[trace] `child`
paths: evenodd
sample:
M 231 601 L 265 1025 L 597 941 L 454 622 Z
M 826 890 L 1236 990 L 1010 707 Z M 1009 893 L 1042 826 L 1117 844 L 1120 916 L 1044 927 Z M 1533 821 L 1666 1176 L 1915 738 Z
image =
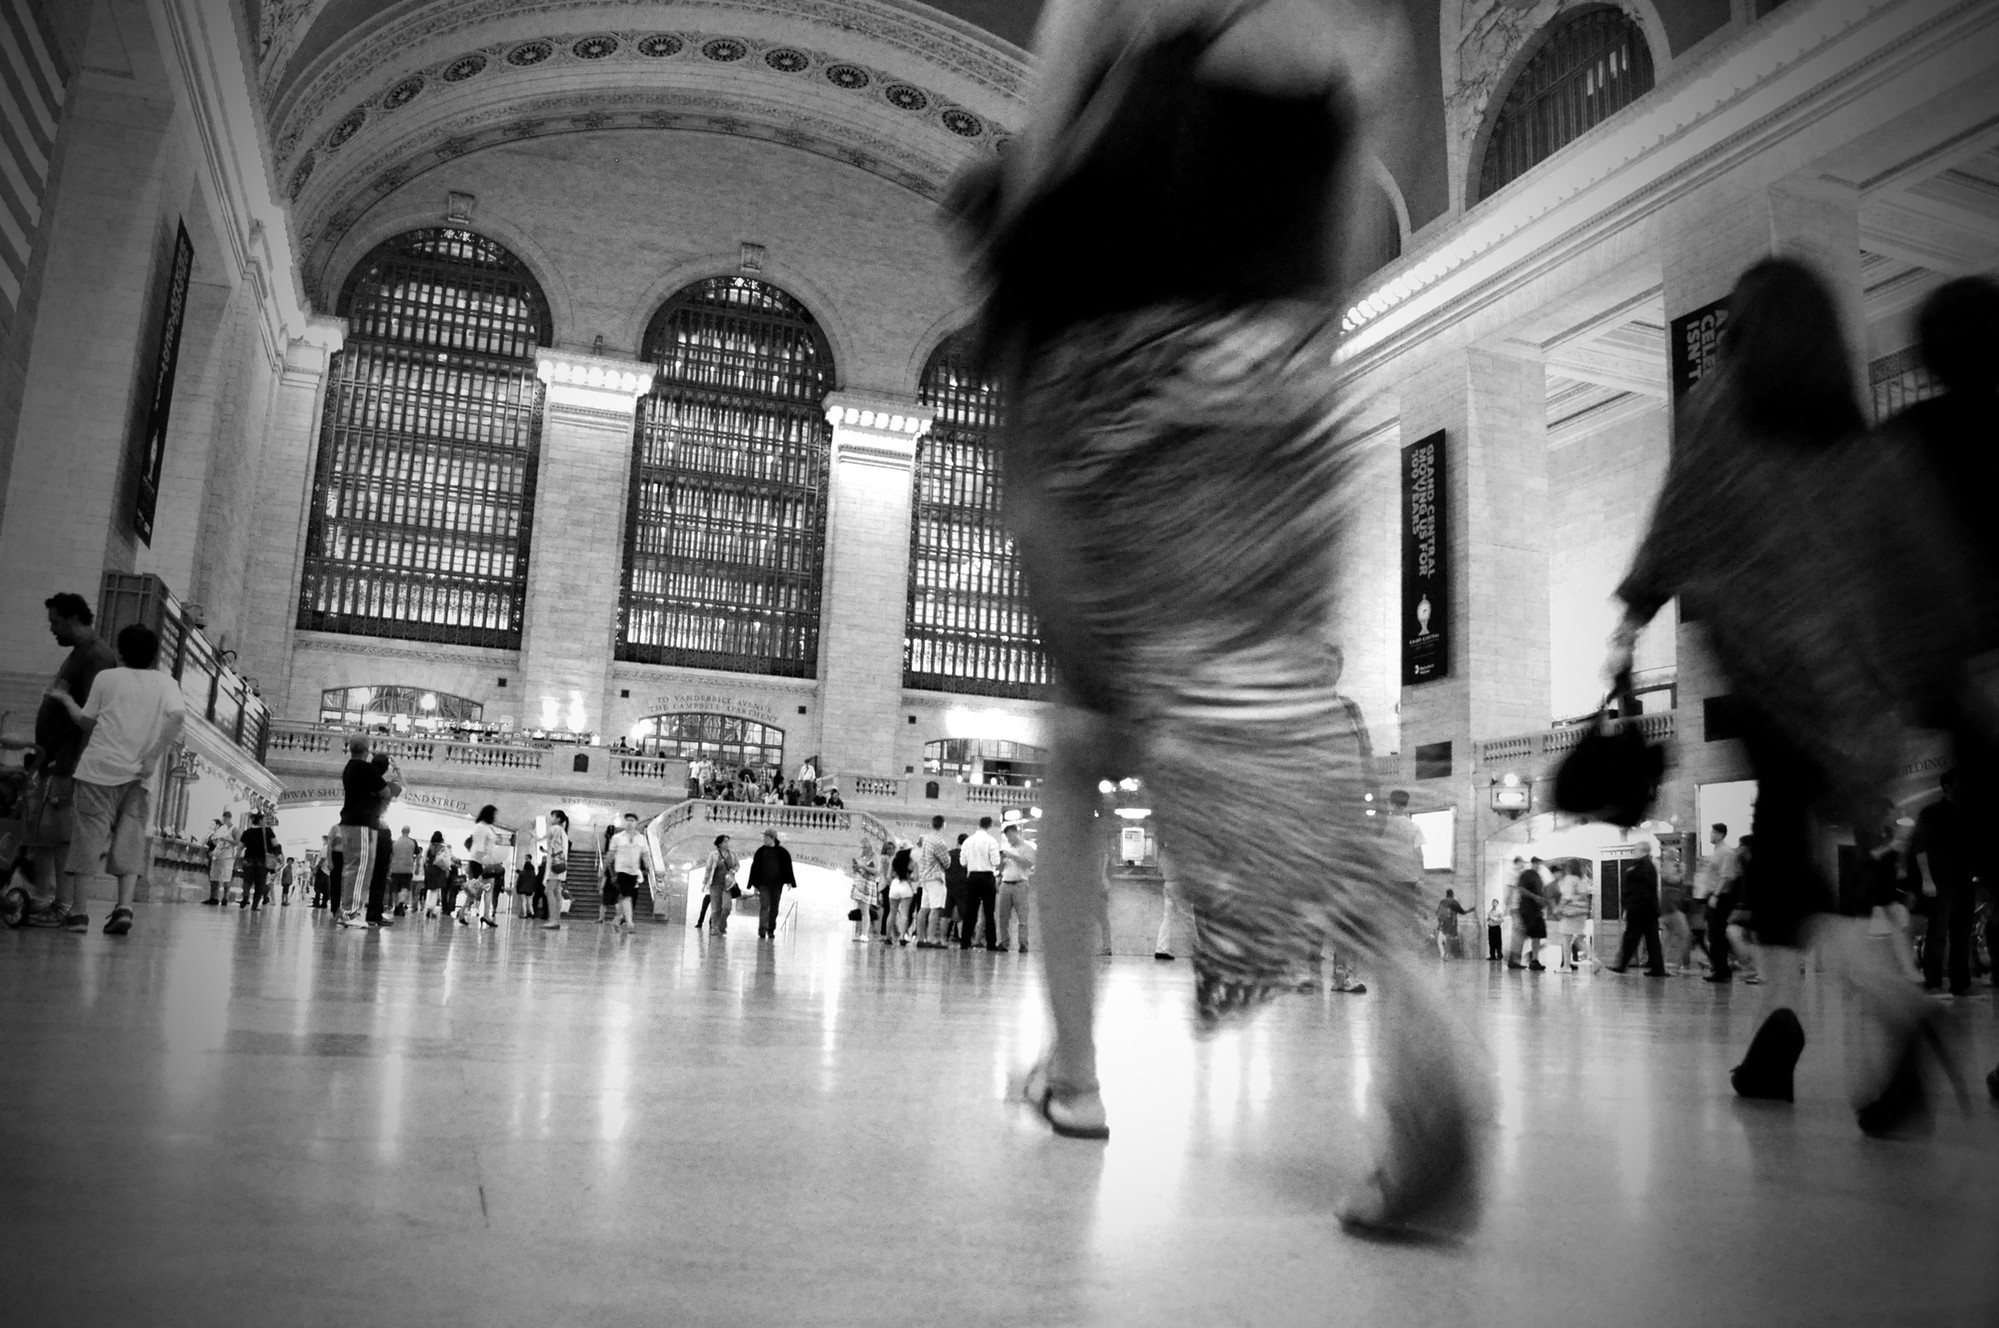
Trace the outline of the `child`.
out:
M 106 870 L 117 878 L 117 900 L 103 929 L 109 936 L 129 933 L 133 920 L 132 904 L 137 874 L 146 866 L 149 799 L 146 782 L 160 756 L 178 739 L 184 723 L 184 708 L 178 683 L 169 675 L 154 669 L 159 640 L 150 629 L 136 623 L 120 630 L 116 643 L 121 667 L 102 672 L 93 683 L 87 704 L 79 706 L 61 681 L 46 694 L 64 708 L 86 736 L 86 745 L 76 768 L 72 837 L 63 866 L 70 908 L 64 930 L 86 932 L 85 891 L 87 879 Z

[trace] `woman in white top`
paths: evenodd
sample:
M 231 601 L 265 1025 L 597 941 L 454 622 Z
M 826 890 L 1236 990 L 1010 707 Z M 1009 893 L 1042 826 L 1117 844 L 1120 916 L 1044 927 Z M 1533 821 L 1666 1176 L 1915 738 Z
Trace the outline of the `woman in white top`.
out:
M 489 912 L 492 897 L 501 881 L 505 858 L 502 834 L 495 824 L 497 807 L 489 804 L 482 807 L 476 818 L 469 844 L 471 861 L 468 867 L 466 891 L 470 907 L 478 911 L 479 921 L 485 926 L 498 927 Z M 456 914 L 459 925 L 470 925 L 467 906 L 462 904 Z
M 562 903 L 564 896 L 570 844 L 568 829 L 569 822 L 565 812 L 555 808 L 548 814 L 548 829 L 545 842 L 547 856 L 544 871 L 544 891 L 547 904 L 548 916 L 542 927 L 549 930 L 560 930 L 562 923 Z
M 914 879 L 913 851 L 909 847 L 897 845 L 891 860 L 889 896 L 891 914 L 888 935 L 892 941 L 907 946 L 910 942 L 911 922 L 917 890 Z

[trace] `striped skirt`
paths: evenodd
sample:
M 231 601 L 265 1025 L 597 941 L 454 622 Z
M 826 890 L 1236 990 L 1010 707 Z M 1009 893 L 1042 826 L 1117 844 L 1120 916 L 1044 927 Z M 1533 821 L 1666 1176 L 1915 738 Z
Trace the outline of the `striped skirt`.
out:
M 1323 308 L 1274 302 L 1223 311 L 1167 307 L 1079 326 L 1037 349 L 1016 384 L 1006 456 L 1006 498 L 1033 604 L 1064 700 L 1093 713 L 1110 739 L 1091 753 L 1105 777 L 1139 776 L 1174 864 L 1176 902 L 1193 916 L 1198 1011 L 1210 1019 L 1252 1007 L 1306 978 L 1328 940 L 1371 955 L 1425 932 L 1414 901 L 1391 892 L 1385 845 L 1366 812 L 1371 780 L 1365 732 L 1352 705 L 1336 692 L 1334 562 L 1349 524 L 1357 450 L 1332 382 L 1333 335 Z

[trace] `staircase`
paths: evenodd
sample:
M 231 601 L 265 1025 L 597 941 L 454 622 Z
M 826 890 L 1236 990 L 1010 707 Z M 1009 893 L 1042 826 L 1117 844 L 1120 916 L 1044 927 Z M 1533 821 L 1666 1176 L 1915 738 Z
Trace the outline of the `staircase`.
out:
M 572 903 L 568 919 L 572 922 L 595 922 L 606 914 L 602 906 L 602 878 L 599 855 L 595 849 L 572 845 L 568 859 L 567 884 Z M 653 900 L 649 886 L 643 879 L 634 900 L 634 922 L 651 921 L 654 915 Z

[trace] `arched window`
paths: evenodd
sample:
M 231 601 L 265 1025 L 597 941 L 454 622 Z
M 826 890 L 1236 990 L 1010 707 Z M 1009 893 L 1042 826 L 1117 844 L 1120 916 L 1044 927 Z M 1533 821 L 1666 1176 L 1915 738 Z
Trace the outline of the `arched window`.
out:
M 415 686 L 388 685 L 380 686 L 356 686 L 322 689 L 320 722 L 368 726 L 386 724 L 396 727 L 398 718 L 411 726 L 422 728 L 483 720 L 483 704 L 464 697 Z
M 824 548 L 830 431 L 821 403 L 836 381 L 830 345 L 808 310 L 778 288 L 742 276 L 701 280 L 666 302 L 647 330 L 642 355 L 660 366 L 654 390 L 640 405 L 630 487 L 617 658 L 627 660 L 796 677 L 816 675 Z
M 1038 783 L 1043 777 L 1046 757 L 1043 749 L 1026 743 L 991 739 L 943 739 L 925 743 L 924 768 L 926 774 L 946 776 L 967 783 L 1025 786 Z
M 351 275 L 337 306 L 351 330 L 330 371 L 308 529 L 297 626 L 306 629 L 515 648 L 520 645 L 542 409 L 542 386 L 536 379 L 535 349 L 552 341 L 546 299 L 526 269 L 506 249 L 466 230 L 426 229 L 399 236 L 372 251 Z
M 920 401 L 937 412 L 931 430 L 919 443 L 916 457 L 903 685 L 914 688 L 1014 697 L 1045 696 L 1050 670 L 1025 599 L 1020 562 L 1002 518 L 999 436 L 1004 406 L 998 387 L 977 370 L 966 337 L 947 339 L 930 358 L 920 382 Z
M 1606 5 L 1579 10 L 1553 26 L 1540 50 L 1519 73 L 1493 121 L 1482 164 L 1478 197 L 1486 198 L 1653 88 L 1654 76 L 1650 52 L 1642 30 L 1619 9 Z
M 785 730 L 774 726 L 718 713 L 682 712 L 649 716 L 636 726 L 634 736 L 642 750 L 648 754 L 694 760 L 709 760 L 731 774 L 745 767 L 782 769 Z

